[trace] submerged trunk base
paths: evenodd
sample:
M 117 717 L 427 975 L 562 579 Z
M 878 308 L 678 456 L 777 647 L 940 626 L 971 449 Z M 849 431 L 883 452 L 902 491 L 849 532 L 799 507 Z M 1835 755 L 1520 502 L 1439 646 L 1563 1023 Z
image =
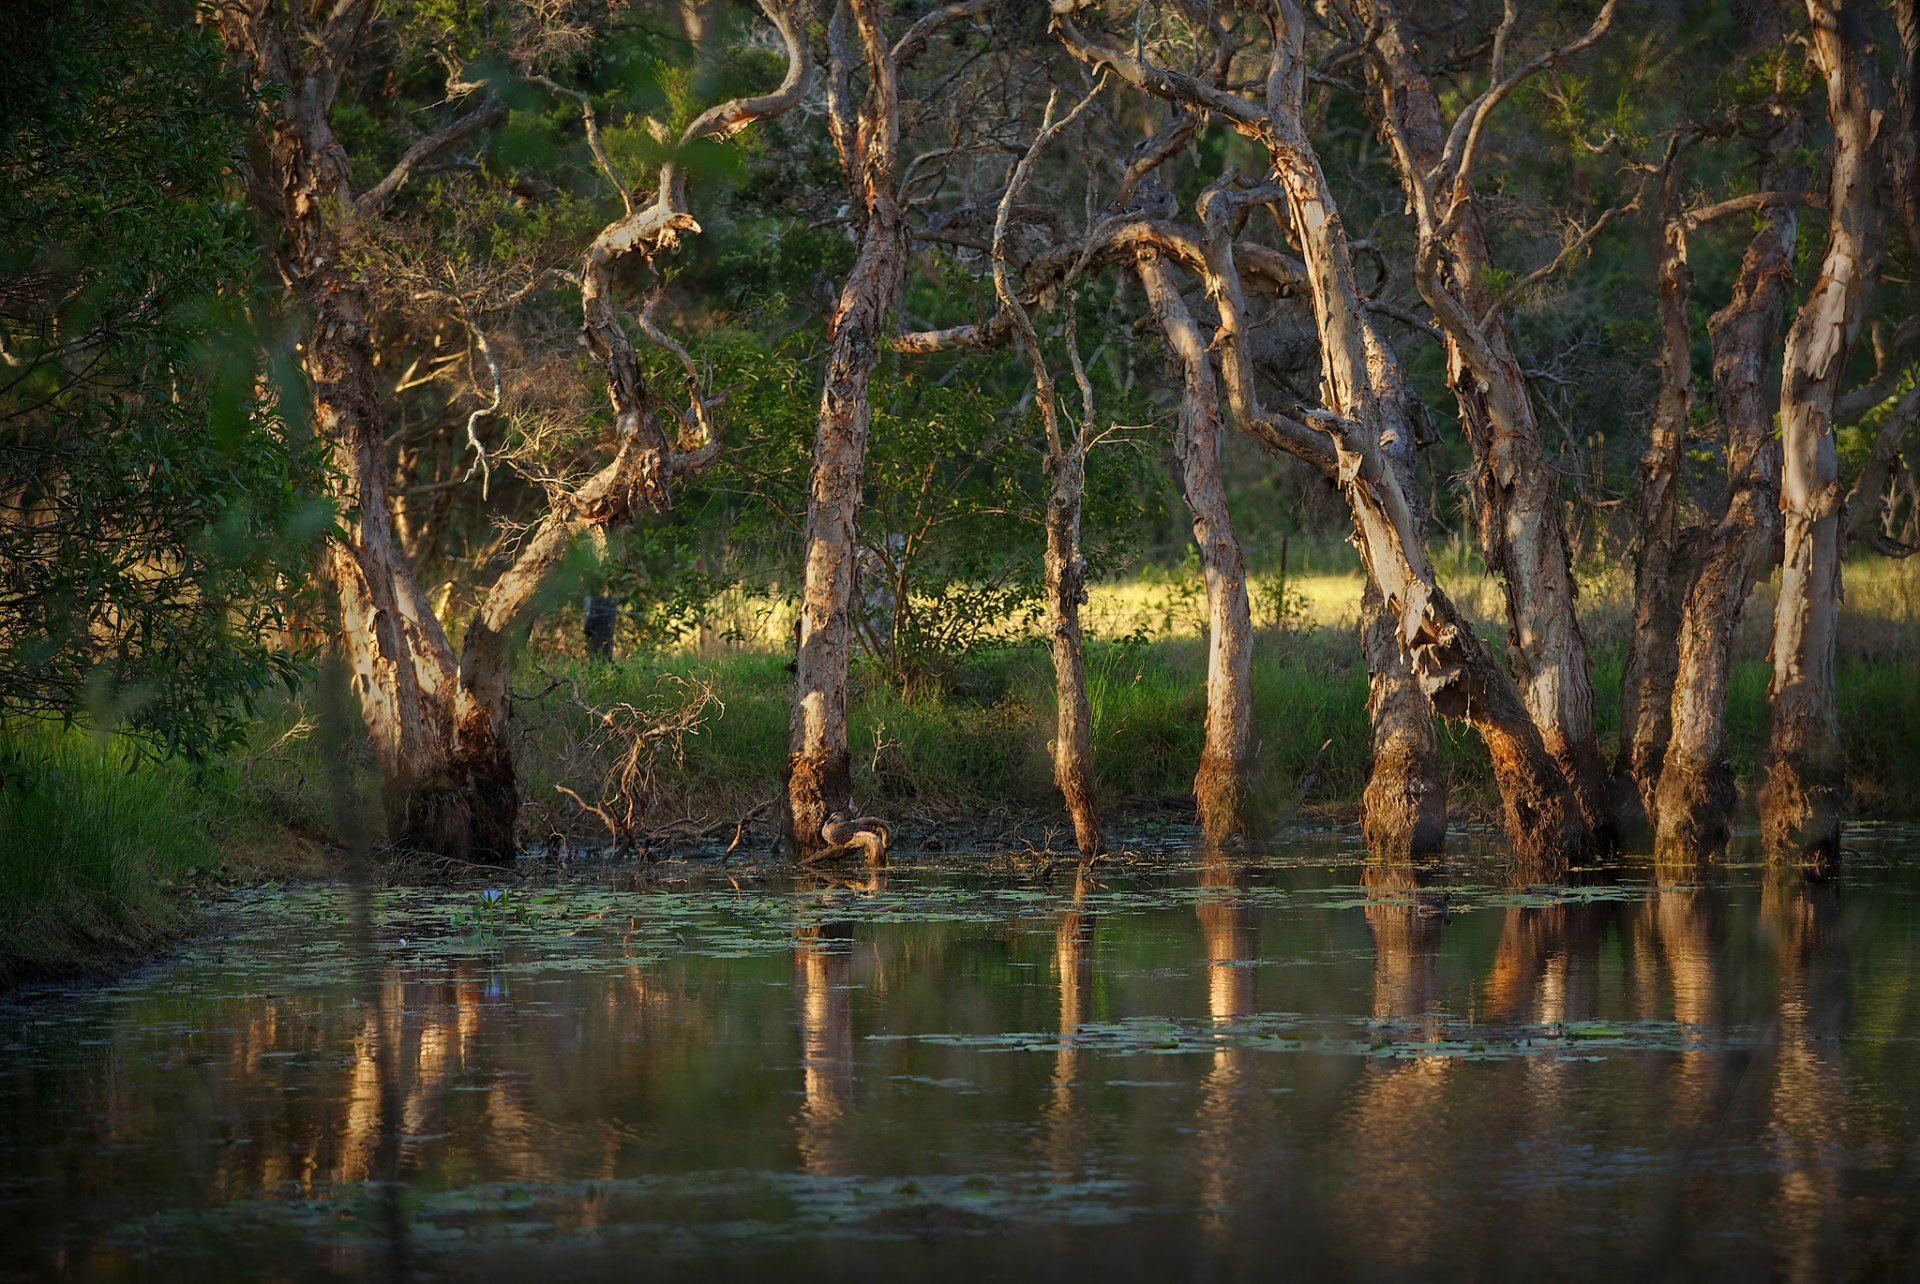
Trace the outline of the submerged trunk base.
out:
M 1803 864 L 1821 873 L 1838 865 L 1844 787 L 1839 763 L 1818 760 L 1813 754 L 1776 754 L 1768 766 L 1765 780 L 1758 797 L 1763 845 L 1770 861 Z
M 1220 847 L 1237 838 L 1250 837 L 1254 828 L 1253 799 L 1245 767 L 1223 756 L 1203 753 L 1194 788 L 1199 821 L 1208 847 Z
M 790 755 L 787 793 L 786 837 L 791 853 L 801 857 L 814 856 L 835 845 L 822 834 L 836 813 L 851 814 L 851 784 L 849 763 L 844 754 L 825 753 L 816 755 L 794 753 Z
M 1666 765 L 1660 776 L 1654 849 L 1657 859 L 1673 862 L 1714 858 L 1725 852 L 1730 838 L 1730 815 L 1737 797 L 1730 770 L 1724 764 L 1700 770 L 1676 761 Z
M 1447 789 L 1431 758 L 1415 752 L 1377 752 L 1363 796 L 1362 827 L 1369 857 L 1420 858 L 1439 854 L 1444 848 L 1447 824 Z
M 509 769 L 501 779 L 497 773 L 474 773 L 466 782 L 440 781 L 407 785 L 389 783 L 385 788 L 388 842 L 396 852 L 504 867 L 515 859 L 518 801 L 516 784 Z

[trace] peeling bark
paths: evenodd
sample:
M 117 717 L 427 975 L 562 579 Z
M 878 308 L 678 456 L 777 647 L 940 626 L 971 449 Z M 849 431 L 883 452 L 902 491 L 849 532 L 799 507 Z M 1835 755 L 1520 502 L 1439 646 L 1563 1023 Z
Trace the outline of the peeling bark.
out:
M 848 680 L 853 638 L 851 600 L 856 574 L 856 516 L 861 497 L 871 413 L 869 389 L 881 338 L 890 332 L 904 282 L 909 240 L 896 192 L 899 133 L 896 63 L 883 35 L 881 11 L 874 0 L 841 0 L 830 35 L 829 115 L 859 214 L 857 255 L 829 322 L 830 346 L 809 483 L 796 687 L 790 721 L 786 832 L 794 849 L 803 856 L 827 845 L 821 829 L 834 813 L 854 814 L 847 725 Z M 848 27 L 858 36 L 869 81 L 866 100 L 856 114 L 849 98 L 854 56 L 848 42 Z
M 1438 854 L 1444 847 L 1447 823 L 1447 784 L 1438 760 L 1438 742 L 1432 709 L 1400 648 L 1396 622 L 1381 600 L 1377 586 L 1369 581 L 1363 593 L 1360 632 L 1369 678 L 1368 710 L 1371 724 L 1371 762 L 1362 800 L 1362 829 L 1369 857 L 1416 858 Z
M 1376 92 L 1368 105 L 1391 147 L 1416 224 L 1416 281 L 1445 337 L 1448 375 L 1475 460 L 1469 492 L 1487 566 L 1501 581 L 1510 626 L 1509 650 L 1527 707 L 1570 785 L 1593 839 L 1604 849 L 1615 841 L 1606 770 L 1593 725 L 1590 657 L 1578 619 L 1568 542 L 1561 526 L 1558 475 L 1541 442 L 1524 375 L 1498 312 L 1506 296 L 1489 291 L 1494 265 L 1473 192 L 1473 163 L 1491 111 L 1523 81 L 1597 41 L 1611 20 L 1612 0 L 1582 38 L 1544 54 L 1502 79 L 1496 65 L 1493 85 L 1444 126 L 1436 93 L 1415 59 L 1392 0 L 1361 0 L 1369 79 Z
M 1264 147 L 1286 198 L 1319 331 L 1324 405 L 1313 430 L 1259 406 L 1243 347 L 1244 311 L 1235 243 L 1222 230 L 1229 220 L 1209 218 L 1208 285 L 1222 312 L 1221 361 L 1235 417 L 1249 433 L 1283 443 L 1307 459 L 1323 459 L 1347 500 L 1364 563 L 1394 621 L 1410 667 L 1437 712 L 1471 724 L 1488 744 L 1514 854 L 1524 870 L 1550 872 L 1586 849 L 1589 835 L 1573 795 L 1512 681 L 1436 583 L 1415 520 L 1416 507 L 1381 453 L 1386 417 L 1372 364 L 1383 359 L 1383 345 L 1370 345 L 1367 313 L 1356 282 L 1350 249 L 1323 172 L 1301 122 L 1305 79 L 1304 20 L 1295 4 L 1274 2 L 1276 35 L 1264 106 L 1088 39 L 1065 14 L 1054 19 L 1069 52 L 1149 92 L 1210 111 Z
M 1760 802 L 1763 838 L 1771 856 L 1829 865 L 1838 858 L 1845 768 L 1839 741 L 1833 667 L 1841 586 L 1842 508 L 1832 417 L 1848 358 L 1860 332 L 1880 253 L 1876 150 L 1881 115 L 1878 79 L 1859 6 L 1831 0 L 1808 0 L 1814 61 L 1826 82 L 1828 118 L 1833 132 L 1828 244 L 1818 280 L 1795 319 L 1787 340 L 1781 392 L 1783 555 L 1781 589 L 1775 613 L 1770 703 L 1772 714 Z
M 1676 519 L 1680 467 L 1692 401 L 1691 330 L 1687 320 L 1692 278 L 1688 263 L 1687 224 L 1682 205 L 1685 172 L 1676 150 L 1669 153 L 1662 188 L 1660 215 L 1661 244 L 1656 269 L 1659 297 L 1661 377 L 1648 442 L 1640 464 L 1640 491 L 1637 512 L 1632 632 L 1622 678 L 1620 747 L 1614 768 L 1616 820 L 1622 835 L 1649 835 L 1656 810 L 1658 780 L 1671 732 L 1672 693 L 1678 666 L 1677 639 L 1684 596 L 1678 559 Z
M 1773 433 L 1773 405 L 1765 381 L 1770 350 L 1778 338 L 1793 267 L 1798 215 L 1791 205 L 1769 211 L 1745 250 L 1730 302 L 1712 317 L 1714 415 L 1725 437 L 1727 479 L 1725 504 L 1703 544 L 1703 553 L 1684 600 L 1670 718 L 1672 735 L 1659 773 L 1654 850 L 1661 858 L 1678 859 L 1716 852 L 1725 845 L 1735 790 L 1726 751 L 1726 701 L 1733 635 L 1750 590 L 1771 564 L 1779 534 L 1780 446 Z M 1762 185 L 1804 185 L 1806 176 L 1790 160 L 1805 136 L 1799 113 L 1783 101 L 1775 101 L 1762 167 Z
M 1142 257 L 1136 268 L 1158 325 L 1181 372 L 1183 389 L 1174 449 L 1181 491 L 1191 515 L 1206 586 L 1208 606 L 1208 667 L 1204 743 L 1194 788 L 1202 829 L 1212 845 L 1247 831 L 1252 742 L 1251 615 L 1242 553 L 1227 508 L 1218 455 L 1222 420 L 1220 392 L 1202 335 L 1179 294 L 1178 282 L 1169 266 L 1159 257 Z

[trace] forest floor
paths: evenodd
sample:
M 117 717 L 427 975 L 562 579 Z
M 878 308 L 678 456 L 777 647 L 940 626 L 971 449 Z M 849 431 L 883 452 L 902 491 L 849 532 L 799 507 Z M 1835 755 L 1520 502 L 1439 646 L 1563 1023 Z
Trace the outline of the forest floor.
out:
M 342 815 L 379 815 L 367 761 L 329 771 L 315 735 L 316 692 L 271 709 L 248 747 L 212 772 L 153 762 L 129 769 L 122 747 L 82 731 L 0 730 L 0 990 L 26 976 L 103 970 L 153 951 L 192 923 L 182 890 L 228 883 L 317 876 L 338 870 Z M 516 676 L 516 736 L 524 799 L 522 838 L 535 849 L 607 845 L 609 829 L 587 804 L 616 817 L 631 802 L 635 838 L 659 851 L 740 844 L 758 854 L 776 841 L 791 679 L 784 650 L 737 639 L 587 664 L 554 633 L 537 635 Z M 856 665 L 850 716 L 857 803 L 895 822 L 897 846 L 1016 850 L 1072 842 L 1051 781 L 1052 673 L 1046 650 L 1029 638 L 927 660 L 898 673 L 870 659 Z M 1354 630 L 1359 577 L 1323 572 L 1292 577 L 1283 589 L 1255 576 L 1255 794 L 1267 802 L 1263 825 L 1354 820 L 1368 765 L 1367 681 Z M 1098 587 L 1089 608 L 1088 670 L 1098 788 L 1115 832 L 1149 833 L 1191 821 L 1191 781 L 1201 745 L 1206 657 L 1198 602 L 1159 581 Z M 1850 569 L 1839 656 L 1840 713 L 1855 815 L 1906 819 L 1920 812 L 1920 569 L 1880 563 Z M 1732 758 L 1743 788 L 1753 778 L 1764 732 L 1769 591 L 1763 587 L 1744 614 L 1728 708 Z M 1626 631 L 1626 590 L 1601 571 L 1583 585 L 1602 744 L 1615 736 Z M 1440 740 L 1456 820 L 1489 819 L 1497 802 L 1482 747 L 1471 733 L 1444 728 Z M 1497 588 L 1489 580 L 1454 577 L 1484 636 L 1499 637 Z

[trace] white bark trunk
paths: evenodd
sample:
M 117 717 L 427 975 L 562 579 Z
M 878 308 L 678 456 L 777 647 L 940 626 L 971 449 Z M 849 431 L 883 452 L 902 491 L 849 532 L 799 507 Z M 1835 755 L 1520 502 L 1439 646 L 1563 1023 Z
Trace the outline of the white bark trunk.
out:
M 1808 0 L 1814 60 L 1826 83 L 1828 115 L 1834 138 L 1829 189 L 1829 240 L 1818 281 L 1797 315 L 1787 340 L 1781 393 L 1783 564 L 1774 624 L 1773 671 L 1769 692 L 1772 715 L 1760 803 L 1764 841 L 1773 856 L 1828 864 L 1838 857 L 1844 782 L 1833 673 L 1841 581 L 1842 507 L 1832 416 L 1851 351 L 1860 331 L 1880 252 L 1876 143 L 1881 116 L 1878 84 L 1859 3 Z

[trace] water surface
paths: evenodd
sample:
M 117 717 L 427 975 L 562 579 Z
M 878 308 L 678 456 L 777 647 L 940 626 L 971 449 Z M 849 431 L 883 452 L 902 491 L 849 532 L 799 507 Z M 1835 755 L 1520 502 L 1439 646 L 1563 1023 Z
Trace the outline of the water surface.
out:
M 1765 1277 L 1810 1280 L 1913 1272 L 1920 1247 L 1920 912 L 1910 835 L 1892 831 L 1818 885 L 1748 867 L 1592 870 L 1567 887 L 1512 886 L 1497 861 L 1466 859 L 1438 871 L 1372 866 L 1327 845 L 1230 858 L 1173 857 L 1036 878 L 955 858 L 837 885 L 700 865 L 529 878 L 505 889 L 296 887 L 249 890 L 215 908 L 212 930 L 171 959 L 107 987 L 38 993 L 0 1008 L 0 1278 L 309 1277 L 343 1273 L 448 1278 L 764 1275 L 786 1278 L 1016 1278 L 1076 1273 L 1183 1278 Z

